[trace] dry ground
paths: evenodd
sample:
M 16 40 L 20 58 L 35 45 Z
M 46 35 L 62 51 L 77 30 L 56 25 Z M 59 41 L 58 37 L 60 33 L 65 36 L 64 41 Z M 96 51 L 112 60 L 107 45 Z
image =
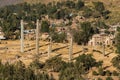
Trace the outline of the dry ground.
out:
M 4 64 L 4 62 L 7 62 L 13 63 L 19 60 L 23 61 L 26 65 L 29 65 L 30 61 L 31 63 L 33 59 L 34 60 L 36 52 L 35 45 L 35 41 L 27 41 L 26 39 L 25 44 L 25 51 L 24 53 L 20 53 L 20 41 L 18 40 L 14 40 L 16 41 L 1 41 L 0 48 L 0 58 Z M 103 60 L 104 63 L 103 64 L 104 69 L 106 66 L 106 69 L 112 71 L 116 69 L 112 66 L 112 65 L 110 61 L 111 61 L 112 58 L 116 56 L 117 55 L 113 52 L 116 50 L 112 49 L 106 48 L 106 55 L 108 55 L 104 57 L 104 55 L 100 53 L 91 51 L 93 50 L 93 49 L 93 47 L 89 46 L 81 46 L 74 44 L 73 49 L 73 56 L 72 54 L 73 59 L 78 56 L 78 55 L 83 54 L 83 47 L 88 48 L 88 51 L 84 54 L 93 54 L 93 56 L 97 61 L 102 60 Z M 50 55 L 51 57 L 56 55 L 61 56 L 63 60 L 68 61 L 69 56 L 68 51 L 69 53 L 69 47 L 68 43 L 63 44 L 61 43 L 53 43 L 52 46 L 52 53 Z M 48 48 L 48 42 L 42 41 L 39 42 L 40 46 L 39 51 L 40 51 L 39 56 L 39 60 L 43 62 L 45 62 L 48 58 L 47 52 Z M 101 51 L 102 53 L 102 47 L 98 46 L 97 46 L 95 47 L 94 48 L 95 49 Z M 15 57 L 18 55 L 21 56 L 19 59 Z M 92 77 L 91 73 L 90 72 L 89 76 Z M 42 52 L 42 56 L 41 54 Z M 117 80 L 116 78 L 115 80 Z

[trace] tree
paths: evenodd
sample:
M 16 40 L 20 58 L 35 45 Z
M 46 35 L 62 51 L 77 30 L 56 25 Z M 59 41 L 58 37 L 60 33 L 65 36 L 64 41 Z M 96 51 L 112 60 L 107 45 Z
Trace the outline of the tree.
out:
M 120 55 L 117 55 L 117 56 L 113 58 L 111 62 L 112 62 L 112 65 L 118 69 L 119 71 L 120 69 L 120 64 L 117 63 L 120 63 Z
M 52 58 L 47 60 L 45 63 L 45 67 L 52 70 L 52 71 L 57 72 L 61 71 L 63 67 L 64 64 L 66 64 L 64 61 L 63 62 L 61 57 L 54 56 L 56 57 L 52 57 Z
M 91 68 L 95 66 L 96 62 L 96 60 L 91 56 L 93 55 L 87 54 L 81 54 L 83 55 L 79 55 L 76 59 L 76 62 L 75 63 L 79 69 L 80 64 L 81 65 L 85 68 L 86 72 L 87 71 Z
M 61 42 L 65 41 L 67 36 L 66 33 L 63 32 L 59 33 L 56 32 L 52 33 L 52 40 L 56 42 Z
M 74 33 L 74 41 L 78 43 L 79 44 L 83 44 L 81 43 L 86 44 L 87 44 L 90 38 L 94 33 L 93 29 L 90 22 L 83 22 L 82 24 L 81 22 L 80 30 L 72 32 Z
M 84 2 L 82 0 L 78 0 L 78 2 L 76 4 L 76 9 L 79 10 L 83 7 L 84 7 Z
M 88 17 L 92 16 L 93 11 L 89 8 L 88 7 L 84 8 L 83 12 L 84 10 L 83 15 L 85 18 L 90 18 Z
M 48 21 L 42 21 L 41 26 L 41 31 L 42 33 L 47 32 L 49 32 L 49 25 Z
M 55 17 L 57 19 L 63 19 L 64 18 L 66 14 L 65 9 L 60 9 L 60 10 L 56 12 Z
M 30 62 L 30 66 L 33 70 L 35 68 L 36 69 L 40 69 L 44 67 L 44 64 L 39 62 L 38 58 L 37 60 L 36 58 L 31 64 Z
M 53 15 L 56 11 L 57 13 L 57 7 L 55 6 L 51 6 L 53 7 L 49 7 L 48 12 L 49 15 Z
M 74 1 L 71 1 L 67 0 L 65 3 L 65 5 L 69 8 L 75 8 L 75 4 Z
M 99 11 L 101 14 L 105 9 L 103 2 L 98 2 L 100 1 L 96 2 L 93 2 L 94 6 L 95 6 L 95 10 Z
M 117 49 L 116 51 L 119 55 L 120 53 L 120 28 L 117 29 L 117 34 L 115 38 L 115 46 Z
M 78 68 L 75 64 L 71 62 L 72 63 L 66 63 L 68 64 L 64 65 L 64 68 L 60 71 L 59 80 L 85 80 L 82 76 L 82 75 L 84 72 L 84 71 L 83 67 L 79 68 L 81 67 Z

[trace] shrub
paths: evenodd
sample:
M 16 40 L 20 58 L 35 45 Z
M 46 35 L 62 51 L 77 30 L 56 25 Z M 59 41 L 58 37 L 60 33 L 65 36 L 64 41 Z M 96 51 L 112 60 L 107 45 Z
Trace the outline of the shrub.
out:
M 103 80 L 100 78 L 96 79 L 99 80 Z
M 33 68 L 40 69 L 44 67 L 44 64 L 39 62 L 38 58 L 37 60 L 36 58 L 31 64 L 30 62 L 30 67 Z
M 113 80 L 112 77 L 107 77 L 106 80 Z
M 51 69 L 51 70 L 55 72 L 59 72 L 66 63 L 64 61 L 63 62 L 61 57 L 54 56 L 56 57 L 49 58 L 51 59 L 46 60 L 45 64 L 45 68 Z
M 96 62 L 96 60 L 91 56 L 93 55 L 87 54 L 83 54 L 81 55 L 76 58 L 76 62 L 75 63 L 78 67 L 82 64 L 86 71 L 87 70 L 88 70 L 94 66 L 95 66 Z
M 111 72 L 108 70 L 107 69 L 106 74 L 107 76 L 111 76 Z
M 62 32 L 64 33 L 56 33 L 56 32 L 52 34 L 52 40 L 59 43 L 62 42 L 64 42 L 66 39 L 66 35 L 67 37 L 66 33 Z
M 93 71 L 92 74 L 96 76 L 98 76 L 98 73 L 95 71 Z
M 101 67 L 103 65 L 103 61 L 99 61 L 94 65 L 97 67 Z
M 120 63 L 120 55 L 117 55 L 119 56 L 114 57 L 111 62 L 112 62 L 112 65 L 118 69 L 120 70 L 120 64 L 117 63 Z
M 49 32 L 49 25 L 48 21 L 42 21 L 41 28 L 41 32 L 45 33 L 43 32 Z
M 116 71 L 113 71 L 112 75 L 113 73 L 113 76 L 118 76 L 120 74 Z
M 105 72 L 101 66 L 98 70 L 99 75 L 104 76 L 105 76 Z

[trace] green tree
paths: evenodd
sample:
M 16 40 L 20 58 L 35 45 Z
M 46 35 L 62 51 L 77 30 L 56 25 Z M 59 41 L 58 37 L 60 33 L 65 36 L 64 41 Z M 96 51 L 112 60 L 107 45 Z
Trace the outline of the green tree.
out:
M 111 62 L 112 62 L 112 65 L 118 69 L 119 71 L 120 69 L 120 64 L 117 63 L 120 63 L 120 55 L 117 55 L 117 56 L 113 58 Z
M 52 40 L 56 42 L 64 42 L 65 41 L 67 36 L 66 33 L 63 32 L 59 33 L 56 32 L 52 33 Z
M 96 60 L 92 57 L 93 56 L 89 54 L 85 55 L 87 54 L 83 54 L 81 55 L 76 58 L 76 62 L 75 63 L 77 66 L 78 68 L 80 64 L 81 65 L 85 68 L 86 72 L 87 71 L 91 68 L 95 66 L 96 62 Z
M 64 64 L 66 64 L 64 61 L 63 62 L 61 57 L 54 56 L 56 57 L 52 57 L 52 58 L 47 60 L 45 64 L 45 67 L 49 69 L 50 69 L 55 72 L 59 72 L 62 68 Z
M 45 33 L 43 32 L 49 32 L 49 25 L 48 21 L 42 21 L 41 28 L 41 32 Z
M 94 6 L 95 6 L 95 10 L 99 11 L 101 14 L 105 9 L 103 2 L 98 2 L 100 1 L 96 2 L 93 2 Z
M 87 44 L 89 40 L 94 33 L 94 31 L 92 27 L 90 22 L 83 22 L 82 24 L 81 22 L 80 30 L 76 31 L 73 31 L 74 37 L 74 41 L 78 43 L 76 44 L 83 44 L 81 43 Z
M 90 18 L 88 17 L 92 16 L 93 11 L 89 8 L 88 7 L 84 8 L 83 12 L 84 10 L 83 15 L 85 18 Z
M 117 49 L 116 51 L 119 55 L 120 53 L 120 28 L 117 29 L 117 34 L 115 38 L 115 46 Z
M 78 0 L 76 4 L 76 9 L 79 10 L 83 7 L 84 7 L 84 2 L 82 0 Z
M 74 1 L 71 1 L 67 0 L 65 3 L 65 5 L 69 8 L 75 8 L 75 4 Z

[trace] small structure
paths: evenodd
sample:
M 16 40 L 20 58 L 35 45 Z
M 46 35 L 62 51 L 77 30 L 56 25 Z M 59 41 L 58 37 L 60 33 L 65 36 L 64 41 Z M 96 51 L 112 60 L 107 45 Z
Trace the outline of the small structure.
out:
M 114 36 L 113 35 L 101 34 L 96 34 L 92 36 L 92 38 L 88 43 L 88 45 L 93 46 L 102 45 L 103 42 L 105 45 L 112 45 L 114 40 Z
M 2 29 L 0 26 L 0 40 L 2 40 L 6 39 L 4 36 L 4 32 L 3 34 Z

